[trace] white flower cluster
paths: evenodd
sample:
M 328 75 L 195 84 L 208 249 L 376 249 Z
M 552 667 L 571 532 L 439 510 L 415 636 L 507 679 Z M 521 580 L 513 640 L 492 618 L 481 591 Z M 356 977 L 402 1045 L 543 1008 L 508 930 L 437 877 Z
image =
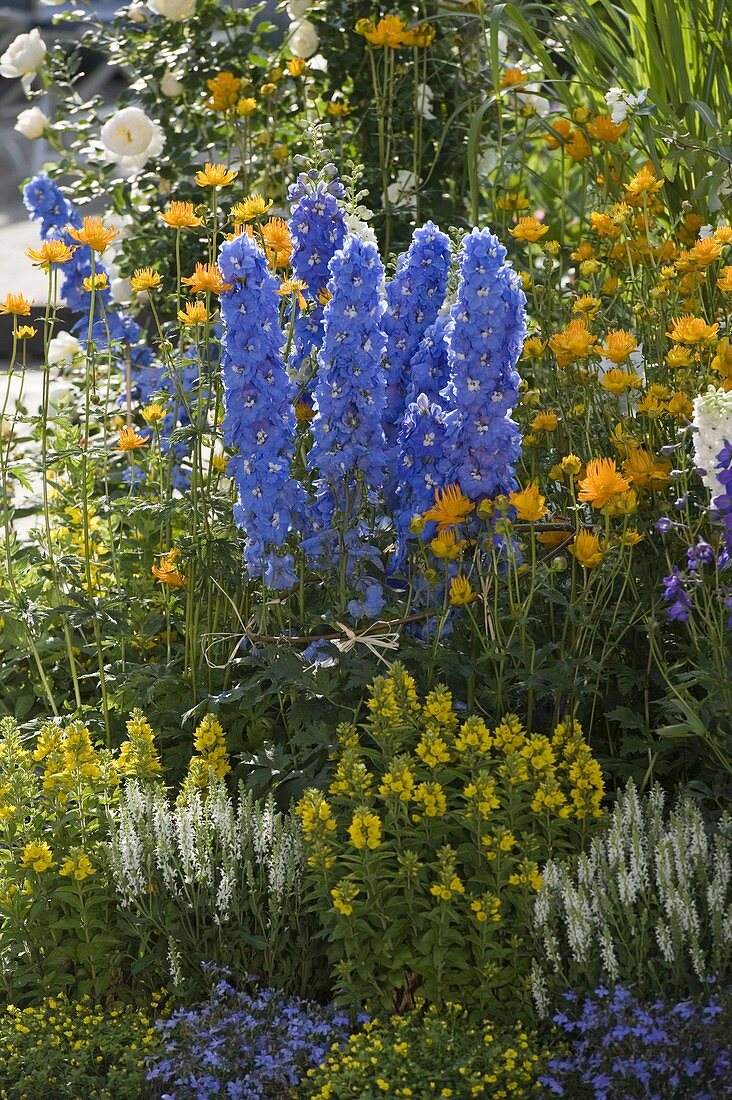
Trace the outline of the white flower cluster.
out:
M 244 790 L 233 800 L 223 783 L 214 783 L 207 792 L 189 791 L 172 803 L 162 784 L 146 785 L 127 784 L 120 807 L 111 822 L 110 863 L 113 882 L 123 905 L 135 914 L 136 921 L 164 939 L 174 982 L 184 959 L 209 959 L 211 930 L 221 939 L 241 943 L 244 950 L 254 936 L 275 938 L 289 928 L 289 914 L 298 909 L 303 865 L 301 834 L 298 822 L 277 812 L 272 799 L 260 804 Z M 200 930 L 201 941 L 195 941 L 196 930 Z
M 639 982 L 647 973 L 686 985 L 729 976 L 732 969 L 732 822 L 725 817 L 713 835 L 708 832 L 698 809 L 690 799 L 682 800 L 667 821 L 660 787 L 640 799 L 632 782 L 617 802 L 608 827 L 576 861 L 547 863 L 535 905 L 534 924 L 543 947 L 541 963 L 535 960 L 531 987 L 540 1014 L 551 1010 L 549 987 L 579 984 L 586 989 L 610 982 Z
M 287 11 L 291 21 L 287 36 L 286 43 L 293 55 L 306 60 L 316 54 L 319 44 L 319 37 L 315 25 L 305 17 L 311 6 L 311 0 L 289 0 Z
M 700 395 L 693 401 L 694 460 L 697 467 L 702 471 L 702 479 L 714 498 L 725 490 L 718 477 L 716 469 L 718 457 L 726 442 L 732 442 L 732 391 L 728 392 L 710 386 L 705 393 Z
M 618 124 L 626 120 L 628 113 L 645 103 L 649 89 L 641 89 L 636 96 L 618 87 L 611 87 L 605 96 L 605 101 L 610 111 L 612 123 Z

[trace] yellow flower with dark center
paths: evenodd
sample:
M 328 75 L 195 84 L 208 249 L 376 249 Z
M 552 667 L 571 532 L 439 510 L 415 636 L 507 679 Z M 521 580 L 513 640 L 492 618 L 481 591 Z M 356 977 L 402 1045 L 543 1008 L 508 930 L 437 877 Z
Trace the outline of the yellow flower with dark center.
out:
M 538 522 L 547 514 L 548 510 L 545 505 L 545 497 L 540 494 L 538 483 L 532 482 L 522 490 L 509 493 L 509 502 L 516 511 L 518 520 L 529 522 Z
M 224 282 L 220 269 L 217 264 L 210 264 L 196 263 L 194 274 L 181 280 L 182 284 L 188 287 L 191 294 L 200 293 L 213 293 L 219 295 L 225 291 L 231 289 L 231 285 Z
M 255 98 L 251 97 L 247 97 L 239 100 L 237 104 L 237 114 L 241 117 L 248 117 L 253 114 L 257 107 L 257 102 Z
M 26 255 L 34 262 L 34 266 L 39 266 L 47 271 L 54 265 L 60 266 L 68 262 L 72 257 L 76 249 L 59 239 L 51 239 L 42 242 L 38 249 L 30 248 L 26 249 Z
M 292 253 L 292 243 L 288 226 L 284 219 L 275 217 L 270 219 L 261 229 L 262 237 L 270 266 L 274 269 L 287 266 L 289 264 Z
M 558 414 L 552 410 L 537 413 L 530 425 L 534 432 L 545 431 L 550 433 L 556 430 L 558 423 Z
M 83 281 L 83 289 L 89 293 L 91 293 L 93 289 L 95 291 L 108 289 L 108 279 L 106 273 L 91 276 L 87 276 Z
M 716 341 L 719 327 L 718 323 L 710 325 L 703 318 L 691 315 L 686 315 L 673 320 L 671 331 L 666 334 L 674 343 L 693 345 L 700 344 L 709 344 Z
M 616 143 L 619 139 L 627 130 L 629 124 L 625 120 L 617 124 L 612 121 L 611 117 L 607 116 L 598 116 L 587 125 L 587 133 L 594 139 L 600 142 L 607 143 Z
M 550 338 L 549 345 L 557 360 L 558 366 L 567 366 L 576 361 L 587 358 L 592 355 L 597 354 L 597 338 L 588 331 L 585 321 L 580 318 L 576 318 L 567 325 L 566 329 Z
M 152 573 L 158 581 L 169 587 L 183 587 L 187 582 L 187 578 L 180 573 L 178 569 L 177 563 L 180 557 L 180 550 L 174 549 L 161 557 L 160 566 L 153 565 L 152 569 Z
M 238 223 L 246 223 L 262 216 L 273 206 L 273 200 L 265 200 L 263 196 L 259 194 L 253 194 L 235 204 L 230 211 L 230 217 L 233 222 Z
M 136 269 L 130 281 L 132 290 L 137 293 L 146 292 L 150 290 L 158 289 L 162 283 L 162 276 L 151 267 Z
M 40 842 L 32 841 L 26 844 L 23 850 L 22 857 L 22 866 L 31 868 L 38 873 L 42 873 L 53 865 L 53 854 L 47 842 L 43 841 Z
M 432 507 L 423 514 L 424 520 L 437 522 L 437 532 L 440 534 L 464 522 L 465 518 L 473 511 L 475 506 L 463 493 L 458 484 L 453 484 L 440 489 L 435 489 L 435 501 Z
M 8 293 L 4 301 L 0 303 L 0 315 L 7 314 L 17 316 L 29 316 L 33 301 L 26 299 L 22 293 L 12 293 Z
M 474 591 L 468 579 L 462 576 L 458 576 L 451 579 L 449 594 L 450 602 L 453 606 L 460 606 L 469 604 L 477 598 L 477 595 Z
M 193 302 L 185 302 L 185 309 L 178 311 L 178 322 L 185 327 L 191 327 L 201 325 L 205 325 L 211 318 L 206 309 L 205 303 L 200 300 Z
M 303 280 L 293 279 L 285 279 L 282 283 L 277 292 L 281 296 L 285 297 L 295 293 L 300 310 L 304 310 L 308 307 L 303 292 L 308 289 L 307 285 Z
M 603 356 L 618 365 L 624 363 L 638 346 L 634 336 L 626 330 L 613 330 L 608 333 L 604 344 L 601 349 Z
M 453 529 L 448 528 L 431 540 L 430 545 L 432 552 L 438 559 L 445 560 L 454 560 L 461 554 L 466 544 L 464 539 L 458 540 Z
M 129 452 L 146 447 L 149 441 L 146 437 L 139 435 L 134 427 L 128 425 L 120 429 L 118 440 L 118 450 L 125 452 Z
M 599 510 L 616 494 L 625 492 L 630 486 L 630 481 L 619 473 L 615 461 L 607 458 L 591 459 L 587 464 L 585 475 L 578 483 L 580 500 L 591 504 L 591 506 Z
M 82 227 L 78 229 L 70 225 L 65 229 L 69 236 L 80 244 L 89 246 L 93 251 L 102 254 L 113 240 L 119 236 L 119 231 L 113 227 L 105 227 L 102 217 L 97 216 L 84 217 Z
M 664 185 L 664 181 L 657 178 L 651 169 L 644 167 L 638 171 L 628 184 L 624 185 L 628 202 L 632 205 L 642 205 L 643 200 L 653 198 Z
M 604 552 L 598 535 L 586 530 L 582 530 L 575 537 L 569 550 L 579 564 L 586 568 L 593 568 L 603 560 Z
M 193 203 L 178 201 L 172 201 L 166 211 L 160 213 L 159 216 L 164 223 L 170 227 L 178 229 L 199 227 L 204 224 L 204 219 L 195 214 Z
M 202 188 L 208 187 L 217 188 L 227 186 L 237 178 L 238 172 L 228 169 L 226 165 L 219 163 L 206 162 L 204 169 L 198 171 L 194 178 L 196 185 Z
M 508 231 L 515 240 L 529 243 L 533 243 L 539 240 L 549 232 L 548 227 L 543 225 L 534 217 L 521 217 L 517 223 L 517 225 Z
M 207 86 L 212 96 L 205 105 L 216 112 L 224 112 L 231 109 L 236 105 L 241 84 L 241 79 L 236 77 L 231 71 L 223 71 L 218 73 L 216 77 L 207 81 Z

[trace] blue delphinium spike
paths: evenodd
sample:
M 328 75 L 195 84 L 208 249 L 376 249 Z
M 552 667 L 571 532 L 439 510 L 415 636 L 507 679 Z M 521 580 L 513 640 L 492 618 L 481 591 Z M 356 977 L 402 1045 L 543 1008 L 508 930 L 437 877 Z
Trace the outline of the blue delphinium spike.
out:
M 432 402 L 442 403 L 441 392 L 449 380 L 449 369 L 447 351 L 446 332 L 450 316 L 446 314 L 440 316 L 425 332 L 410 362 L 408 377 L 408 387 L 406 397 L 407 406 L 423 394 Z
M 230 461 L 230 471 L 238 488 L 239 502 L 234 509 L 235 520 L 245 533 L 245 560 L 250 576 L 262 577 L 270 588 L 287 588 L 296 582 L 293 558 L 283 547 L 293 525 L 293 516 L 303 505 L 303 489 L 290 473 L 296 429 L 292 400 L 293 395 L 283 359 L 284 336 L 279 321 L 278 283 L 269 270 L 262 251 L 245 233 L 221 245 L 220 268 L 230 288 L 220 299 L 223 324 L 223 368 L 226 413 L 224 423 L 225 444 L 239 451 Z

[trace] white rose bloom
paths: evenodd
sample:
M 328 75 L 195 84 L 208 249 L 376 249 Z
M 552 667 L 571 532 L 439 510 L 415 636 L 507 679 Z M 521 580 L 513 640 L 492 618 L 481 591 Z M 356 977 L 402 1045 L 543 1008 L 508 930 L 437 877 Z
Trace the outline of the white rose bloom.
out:
M 287 12 L 290 19 L 296 21 L 303 17 L 311 7 L 311 0 L 289 0 L 287 7 Z
M 147 0 L 147 7 L 154 13 L 162 16 L 171 21 L 182 21 L 188 19 L 193 16 L 196 6 L 196 0 Z
M 434 93 L 428 84 L 424 83 L 417 84 L 416 95 L 416 111 L 426 120 L 435 120 L 435 116 L 432 110 L 432 105 L 434 98 Z
M 616 125 L 626 120 L 629 111 L 643 104 L 647 98 L 648 89 L 641 89 L 637 95 L 633 95 L 618 87 L 611 87 L 605 96 L 605 101 L 611 113 L 611 119 Z
M 80 342 L 71 334 L 65 331 L 61 331 L 54 337 L 49 342 L 47 353 L 47 364 L 51 366 L 69 362 L 82 350 Z
M 319 71 L 326 72 L 328 68 L 328 63 L 326 58 L 321 54 L 317 54 L 308 60 L 308 67 L 311 72 Z
M 43 64 L 47 50 L 46 46 L 42 39 L 38 28 L 34 28 L 30 32 L 21 34 L 14 39 L 0 58 L 0 75 L 7 78 L 22 78 L 24 87 L 29 88 L 33 78 Z
M 294 56 L 306 59 L 312 57 L 317 51 L 319 44 L 319 37 L 313 23 L 305 18 L 292 23 L 288 35 L 287 44 Z
M 42 137 L 47 129 L 50 125 L 50 120 L 40 108 L 36 107 L 30 107 L 19 113 L 14 129 L 30 140 L 38 139 Z
M 732 441 L 732 391 L 726 392 L 722 388 L 716 389 L 710 385 L 705 394 L 699 395 L 693 403 L 694 412 L 693 425 L 696 430 L 694 434 L 694 459 L 696 466 L 703 470 L 702 480 L 710 491 L 713 499 L 724 491 L 724 487 L 717 477 L 716 468 L 719 454 L 727 441 Z
M 392 206 L 398 206 L 414 208 L 415 204 L 414 200 L 417 187 L 417 178 L 413 172 L 406 170 L 400 170 L 397 174 L 395 181 L 388 187 L 387 192 L 388 200 Z
M 141 24 L 146 22 L 147 16 L 142 3 L 132 3 L 127 10 L 128 18 L 135 23 Z
M 172 98 L 179 96 L 184 90 L 184 84 L 178 78 L 176 74 L 170 71 L 166 71 L 160 82 L 160 89 L 163 95 Z
M 148 117 L 141 108 L 132 106 L 118 111 L 103 125 L 101 132 L 101 138 L 108 162 L 117 163 L 126 174 L 130 174 L 145 165 L 149 159 L 160 154 L 165 143 L 165 136 L 159 124 Z

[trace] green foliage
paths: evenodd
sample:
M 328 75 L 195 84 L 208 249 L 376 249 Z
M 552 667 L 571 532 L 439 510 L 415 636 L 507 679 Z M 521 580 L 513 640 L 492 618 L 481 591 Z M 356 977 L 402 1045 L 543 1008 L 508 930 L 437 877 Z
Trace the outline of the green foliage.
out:
M 146 1083 L 146 1058 L 156 1050 L 158 1043 L 152 1019 L 160 1005 L 160 997 L 153 998 L 152 1006 L 136 1007 L 109 1002 L 101 1005 L 88 996 L 76 1002 L 60 994 L 44 999 L 38 1006 L 21 1009 L 9 1004 L 0 1011 L 0 1093 L 8 1100 L 31 1100 L 42 1096 L 54 1100 L 77 1100 L 86 1095 L 99 1100 L 118 1100 L 149 1095 Z
M 361 1100 L 380 1100 L 384 1095 L 416 1098 L 436 1096 L 460 1098 L 469 1096 L 524 1097 L 535 1095 L 539 1059 L 534 1038 L 519 1025 L 509 1028 L 471 1024 L 468 1014 L 457 1005 L 448 1005 L 439 1011 L 435 1006 L 367 1024 L 342 1049 L 334 1049 L 322 1066 L 311 1072 L 301 1095 L 315 1100 L 343 1100 L 357 1096 Z
M 534 893 L 541 885 L 541 867 L 549 856 L 578 850 L 599 816 L 603 787 L 600 771 L 577 723 L 566 721 L 557 726 L 552 738 L 528 735 L 516 716 L 509 716 L 491 731 L 480 717 L 468 717 L 461 725 L 448 690 L 436 687 L 420 705 L 412 678 L 396 663 L 386 677 L 377 677 L 372 687 L 368 718 L 359 732 L 352 724 L 339 727 L 340 746 L 327 797 L 313 788 L 297 804 L 308 845 L 308 881 L 326 928 L 342 998 L 403 1011 L 418 996 L 439 1004 L 458 1000 L 475 1012 L 496 1019 L 512 1019 L 528 1006 L 528 953 Z
M 315 943 L 319 925 L 305 910 L 302 894 L 302 845 L 299 824 L 276 811 L 272 797 L 265 803 L 256 803 L 251 793 L 241 789 L 234 799 L 211 771 L 202 784 L 201 771 L 192 763 L 190 777 L 176 801 L 170 799 L 163 784 L 128 784 L 112 824 L 110 854 L 112 879 L 140 945 L 136 972 L 143 973 L 148 984 L 164 983 L 188 998 L 205 987 L 202 961 L 230 969 L 237 977 L 253 976 L 290 993 L 311 995 L 328 990 L 329 978 L 321 948 Z
M 697 806 L 687 798 L 679 801 L 667 818 L 664 809 L 664 795 L 659 787 L 641 799 L 632 782 L 618 800 L 606 829 L 592 840 L 587 852 L 574 860 L 548 863 L 535 906 L 536 935 L 532 981 L 537 1006 L 544 1014 L 559 1003 L 563 991 L 570 988 L 578 994 L 591 993 L 600 986 L 626 984 L 653 999 L 662 989 L 665 996 L 683 998 L 695 991 L 704 992 L 709 981 L 728 982 L 732 971 L 732 822 L 726 814 L 715 827 L 707 826 Z

